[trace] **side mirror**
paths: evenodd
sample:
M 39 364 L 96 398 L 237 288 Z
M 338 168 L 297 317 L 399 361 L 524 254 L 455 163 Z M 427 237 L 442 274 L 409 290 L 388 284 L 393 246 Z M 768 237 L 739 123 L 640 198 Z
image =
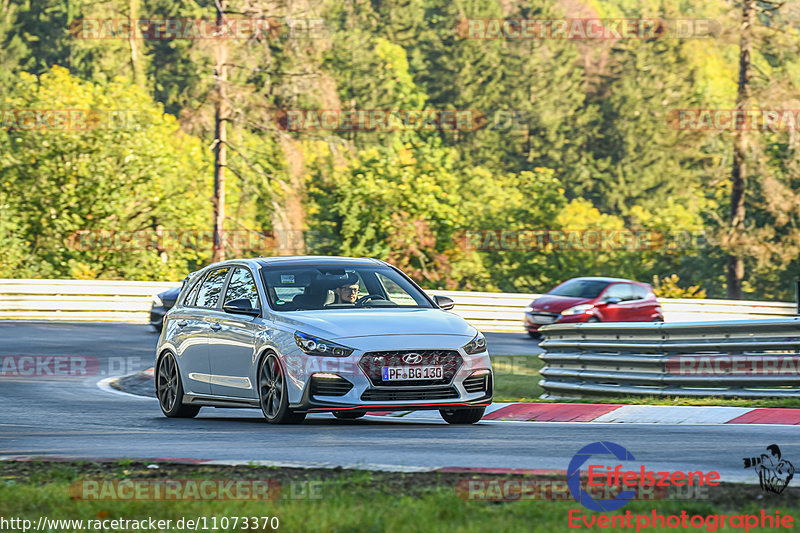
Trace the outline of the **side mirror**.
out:
M 435 295 L 434 298 L 435 303 L 443 310 L 449 310 L 453 308 L 455 304 L 454 300 L 448 297 L 439 295 Z
M 241 299 L 237 299 L 226 302 L 223 306 L 223 311 L 233 314 L 239 314 L 252 316 L 256 316 L 260 315 L 260 309 L 253 308 L 249 299 L 243 298 Z
M 621 302 L 621 298 L 617 297 L 609 297 L 602 302 L 605 304 L 617 304 Z

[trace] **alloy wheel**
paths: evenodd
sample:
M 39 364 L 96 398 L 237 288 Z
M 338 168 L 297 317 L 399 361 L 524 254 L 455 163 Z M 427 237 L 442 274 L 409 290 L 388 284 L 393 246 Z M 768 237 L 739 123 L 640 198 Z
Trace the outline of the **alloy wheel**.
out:
M 161 360 L 159 366 L 157 386 L 157 392 L 158 398 L 164 411 L 172 411 L 178 398 L 178 372 L 176 363 L 172 354 L 167 354 Z

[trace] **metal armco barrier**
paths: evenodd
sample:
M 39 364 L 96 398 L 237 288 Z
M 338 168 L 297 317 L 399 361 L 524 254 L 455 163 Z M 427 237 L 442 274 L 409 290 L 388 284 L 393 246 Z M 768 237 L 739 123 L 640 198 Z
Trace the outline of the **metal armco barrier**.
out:
M 605 324 L 551 325 L 542 329 L 544 353 L 539 355 L 545 363 L 540 384 L 545 390 L 544 398 L 573 398 L 607 396 L 703 396 L 753 398 L 776 397 L 800 397 L 800 318 L 692 323 L 611 323 Z
M 148 322 L 151 296 L 179 283 L 81 280 L 0 279 L 0 319 L 35 320 L 70 320 Z M 525 333 L 522 325 L 524 309 L 539 294 L 497 293 L 429 290 L 427 293 L 448 296 L 457 302 L 453 312 L 463 317 L 480 330 L 484 331 Z M 666 322 L 686 321 L 769 318 L 795 316 L 795 303 L 771 302 L 682 299 L 661 299 Z
M 148 322 L 152 296 L 179 283 L 79 280 L 5 279 L 0 279 L 0 319 L 11 320 L 63 320 L 86 321 L 112 321 L 144 323 Z

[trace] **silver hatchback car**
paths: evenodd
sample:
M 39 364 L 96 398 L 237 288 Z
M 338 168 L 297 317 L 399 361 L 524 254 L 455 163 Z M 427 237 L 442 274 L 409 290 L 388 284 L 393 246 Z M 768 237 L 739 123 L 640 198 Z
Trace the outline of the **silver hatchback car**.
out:
M 219 262 L 188 276 L 173 308 L 167 313 L 156 351 L 155 371 L 156 391 L 162 410 L 167 417 L 195 417 L 202 406 L 259 408 L 270 423 L 300 423 L 309 412 L 331 412 L 340 419 L 355 419 L 371 411 L 420 410 L 438 409 L 445 422 L 463 424 L 478 422 L 492 399 L 493 376 L 484 336 L 460 317 L 446 310 L 453 308 L 453 300 L 443 296 L 430 297 L 400 270 L 382 261 L 366 258 L 326 257 L 277 257 Z

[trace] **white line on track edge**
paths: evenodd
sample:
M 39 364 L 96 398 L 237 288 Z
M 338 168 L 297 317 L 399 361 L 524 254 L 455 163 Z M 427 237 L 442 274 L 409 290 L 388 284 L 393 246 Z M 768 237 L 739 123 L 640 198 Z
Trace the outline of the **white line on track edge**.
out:
M 125 376 L 115 376 L 100 380 L 96 384 L 99 389 L 105 392 L 114 394 L 124 396 L 128 398 L 134 398 L 148 401 L 152 400 L 159 401 L 154 397 L 148 397 L 137 395 L 119 390 L 111 386 L 111 382 L 112 382 Z

